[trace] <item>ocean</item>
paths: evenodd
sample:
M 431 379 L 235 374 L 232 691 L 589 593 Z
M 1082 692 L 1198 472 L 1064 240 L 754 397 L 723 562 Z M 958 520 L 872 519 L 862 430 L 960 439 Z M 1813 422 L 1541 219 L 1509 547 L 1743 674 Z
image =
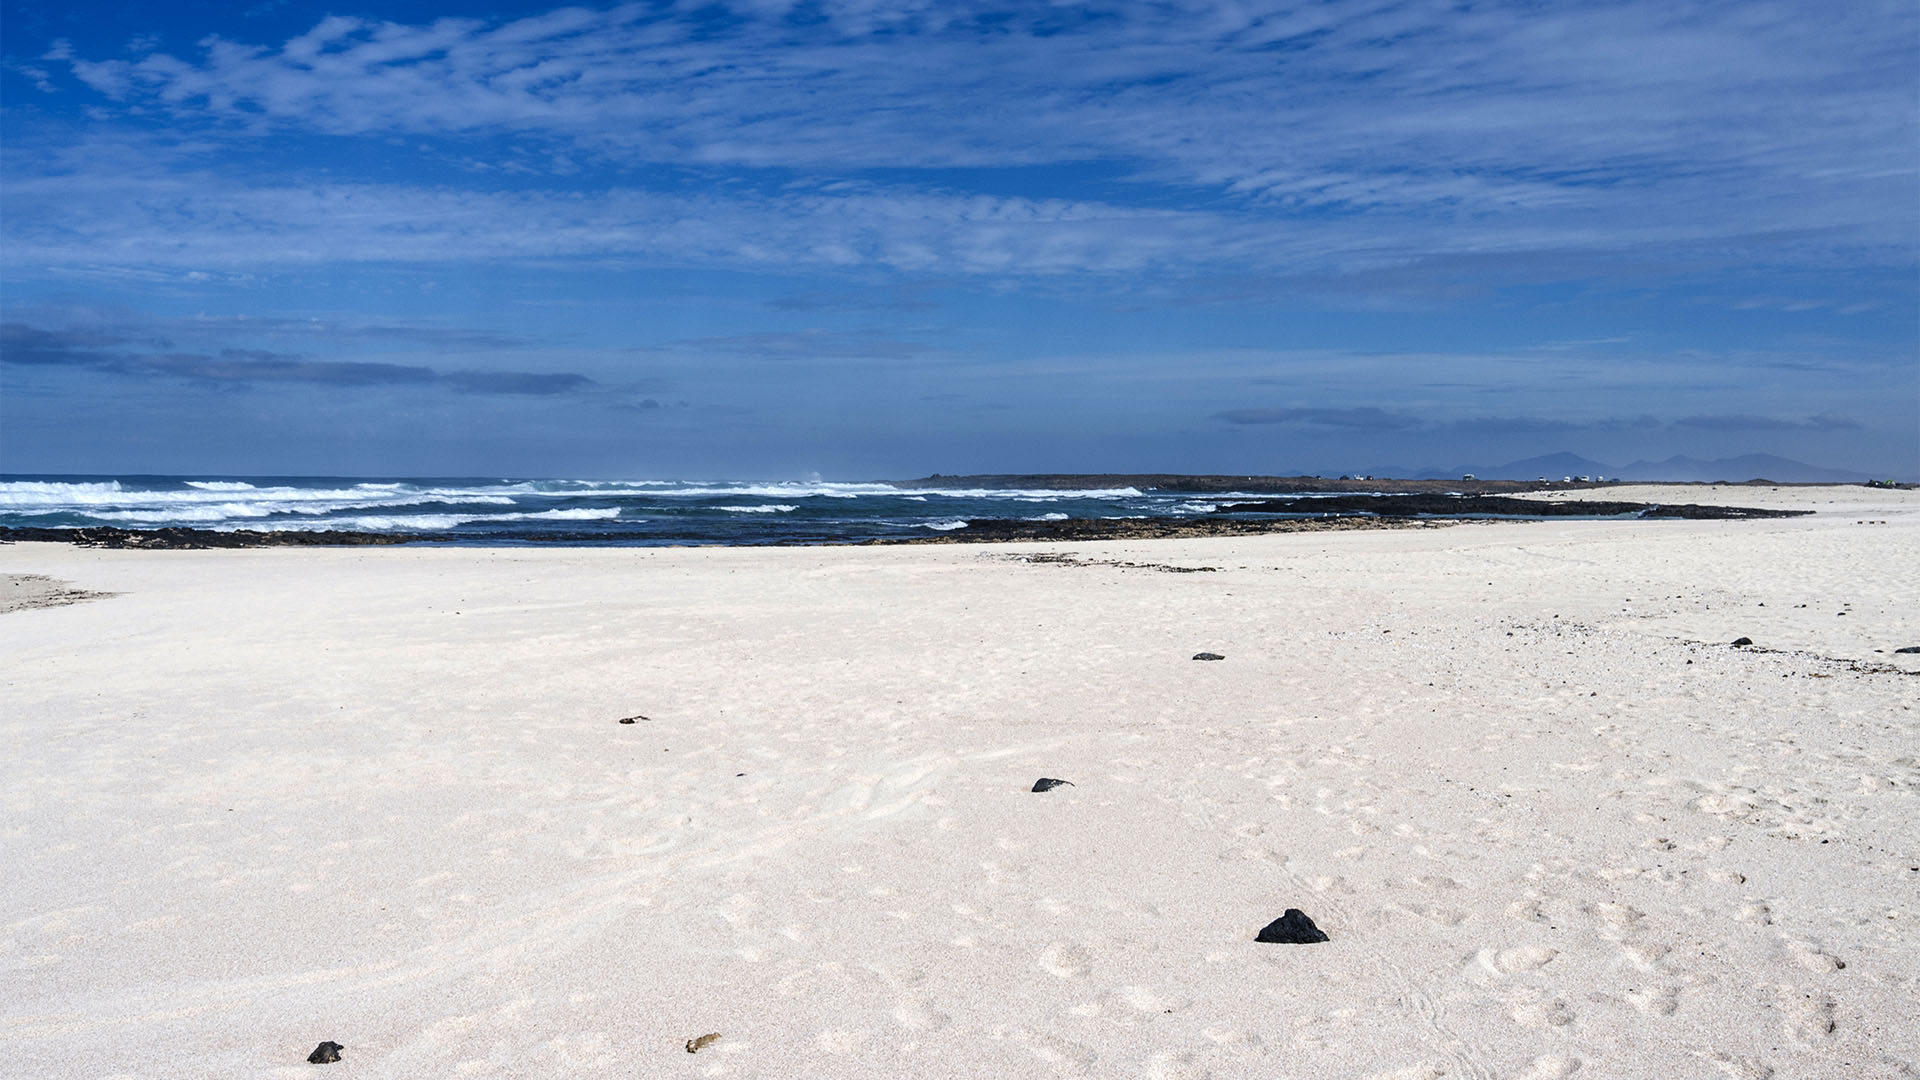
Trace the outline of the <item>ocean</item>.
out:
M 1236 497 L 1262 498 L 1255 493 L 1185 494 L 1126 487 L 1075 490 L 946 488 L 820 481 L 721 482 L 474 478 L 375 478 L 176 476 L 42 476 L 0 475 L 0 526 L 53 528 L 95 526 L 145 530 L 174 526 L 224 531 L 339 531 L 416 534 L 464 544 L 565 543 L 600 545 L 736 545 L 828 543 L 907 539 L 963 530 L 969 521 L 1055 521 L 1069 519 L 1185 518 L 1213 514 Z

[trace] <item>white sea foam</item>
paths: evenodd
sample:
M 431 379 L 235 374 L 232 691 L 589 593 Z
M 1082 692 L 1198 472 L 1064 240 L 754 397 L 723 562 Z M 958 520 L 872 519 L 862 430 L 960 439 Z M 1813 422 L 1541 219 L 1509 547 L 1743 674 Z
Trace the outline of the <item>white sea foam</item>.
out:
M 364 515 L 285 525 L 276 522 L 271 528 L 297 529 L 301 531 L 330 531 L 413 532 L 446 530 L 472 519 L 465 515 L 439 514 L 418 514 L 414 515 Z
M 362 515 L 323 519 L 226 522 L 207 526 L 213 531 L 226 532 L 273 531 L 302 532 L 325 532 L 342 531 L 365 532 L 426 532 L 450 529 L 471 519 L 464 515 L 440 514 L 417 514 L 413 515 Z
M 718 510 L 735 513 L 784 513 L 791 512 L 797 509 L 797 505 L 781 504 L 763 505 L 720 506 L 713 508 Z
M 1027 520 L 1040 521 L 1053 521 L 1068 520 L 1069 515 L 1061 512 L 1052 512 L 1031 518 Z
M 118 482 L 92 482 L 78 483 L 31 481 L 0 482 L 0 507 L 31 507 L 52 506 L 57 508 L 75 502 L 110 503 L 121 498 L 125 493 Z
M 0 483 L 0 512 L 29 516 L 70 513 L 101 521 L 143 525 L 210 524 L 232 519 L 254 519 L 279 514 L 318 516 L 344 511 L 384 509 L 438 502 L 512 506 L 516 500 L 505 494 L 458 488 L 420 488 L 404 484 L 359 484 L 349 488 L 259 487 L 239 481 L 187 481 L 180 490 L 133 490 L 113 481 L 76 483 L 25 481 Z
M 219 503 L 160 509 L 136 510 L 88 510 L 87 515 L 98 520 L 152 525 L 216 523 L 241 518 L 264 518 L 278 511 L 246 503 Z
M 187 481 L 186 486 L 200 490 L 227 493 L 258 490 L 255 485 L 244 482 L 203 481 Z
M 865 495 L 899 495 L 899 490 L 884 484 L 816 482 L 784 482 L 778 483 L 698 484 L 668 488 L 653 488 L 642 493 L 652 496 L 700 498 L 725 497 L 763 497 L 787 499 L 817 496 L 832 497 L 857 497 Z
M 568 520 L 573 521 L 614 519 L 620 517 L 620 508 L 583 508 L 557 509 L 534 512 L 521 512 L 473 517 L 462 519 L 471 522 L 547 520 Z
M 1213 503 L 1193 502 L 1185 502 L 1177 505 L 1176 509 L 1182 512 L 1204 514 L 1212 513 L 1218 510 L 1218 505 Z
M 937 531 L 950 531 L 967 527 L 969 523 L 961 518 L 943 521 L 923 523 L 921 527 Z
M 998 499 L 1045 502 L 1067 499 L 1110 499 L 1142 497 L 1143 493 L 1135 487 L 1106 489 L 1068 489 L 1064 490 L 1034 489 L 893 489 L 891 493 L 898 495 L 911 494 L 976 499 Z

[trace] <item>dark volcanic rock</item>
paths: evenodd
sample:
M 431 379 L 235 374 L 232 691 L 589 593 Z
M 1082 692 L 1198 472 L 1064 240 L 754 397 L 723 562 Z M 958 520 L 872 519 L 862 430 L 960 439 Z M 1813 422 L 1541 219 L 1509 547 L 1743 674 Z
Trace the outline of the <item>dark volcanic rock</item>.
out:
M 0 527 L 0 542 L 32 541 L 69 543 L 84 547 L 173 549 L 239 548 L 301 546 L 363 546 L 445 541 L 445 537 L 427 535 L 321 531 L 222 531 L 176 527 L 142 530 L 100 526 L 72 528 Z
M 1041 778 L 1035 782 L 1031 791 L 1037 793 L 1049 791 L 1060 786 L 1075 786 L 1069 781 L 1051 778 Z
M 1256 942 L 1269 943 L 1308 944 L 1330 941 L 1329 937 L 1314 924 L 1313 920 L 1298 909 L 1289 908 L 1277 919 L 1262 929 L 1256 937 Z
M 1910 646 L 1898 648 L 1893 651 L 1897 654 L 1920 654 L 1920 646 Z
M 1194 655 L 1192 659 L 1198 661 L 1216 661 L 1225 659 L 1224 655 L 1210 652 L 1201 652 Z
M 322 1041 L 307 1058 L 309 1063 L 318 1064 L 335 1063 L 341 1060 L 340 1052 L 346 1047 L 332 1041 Z
M 1444 479 L 1419 480 L 1372 477 L 1362 480 L 1308 476 L 1276 477 L 1271 476 L 1168 474 L 990 474 L 948 475 L 936 474 L 914 480 L 894 482 L 913 488 L 966 489 L 970 488 L 1072 490 L 1128 488 L 1190 494 L 1258 493 L 1269 494 L 1337 492 L 1514 492 L 1585 489 L 1597 486 L 1591 483 Z
M 635 716 L 625 717 L 618 720 L 618 724 L 628 725 L 635 724 L 637 721 L 650 719 L 642 715 L 636 714 Z
M 1751 638 L 1743 636 L 1734 640 L 1731 645 L 1736 647 L 1743 646 L 1750 646 L 1754 644 Z
M 1613 501 L 1549 501 L 1489 495 L 1422 494 L 1345 495 L 1330 497 L 1262 500 L 1232 503 L 1221 507 L 1224 512 L 1329 515 L 1363 514 L 1384 517 L 1462 517 L 1485 516 L 1540 517 L 1572 516 L 1593 517 L 1624 516 L 1705 520 L 1794 517 L 1813 512 L 1686 504 L 1669 505 Z
M 956 544 L 1031 540 L 1060 541 L 1178 538 L 1261 535 L 1296 532 L 1359 529 L 1430 527 L 1431 522 L 1368 516 L 1302 519 L 1242 518 L 1221 514 L 1175 518 L 1109 519 L 1073 519 L 1050 521 L 999 519 L 972 519 L 965 528 L 940 533 L 936 536 L 865 540 L 861 544 Z

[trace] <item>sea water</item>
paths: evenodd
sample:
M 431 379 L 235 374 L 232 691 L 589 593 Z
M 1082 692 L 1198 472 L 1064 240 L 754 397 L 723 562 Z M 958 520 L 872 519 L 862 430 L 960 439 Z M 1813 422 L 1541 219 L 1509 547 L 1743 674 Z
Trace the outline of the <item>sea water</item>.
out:
M 345 531 L 423 535 L 458 543 L 717 544 L 823 543 L 906 538 L 956 532 L 979 520 L 1054 521 L 1067 519 L 1190 518 L 1228 508 L 1234 498 L 1259 499 L 1260 494 L 1196 496 L 1126 487 L 1075 490 L 935 488 L 905 484 L 809 481 L 715 482 L 648 479 L 625 481 L 552 479 L 98 476 L 42 476 L 0 475 L 0 525 L 23 527 L 110 526 L 140 530 L 176 526 L 226 531 Z

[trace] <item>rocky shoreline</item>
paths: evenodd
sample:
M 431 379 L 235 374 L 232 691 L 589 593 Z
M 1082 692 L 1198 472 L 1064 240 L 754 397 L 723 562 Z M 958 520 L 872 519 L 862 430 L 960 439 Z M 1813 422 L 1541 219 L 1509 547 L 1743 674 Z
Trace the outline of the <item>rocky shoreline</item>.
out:
M 447 542 L 450 538 L 423 534 L 332 531 L 227 531 L 174 527 L 145 530 L 100 526 L 61 528 L 0 526 L 0 543 L 25 542 L 48 542 L 114 549 L 216 549 L 276 547 L 386 546 L 422 542 Z
M 1813 513 L 1806 510 L 1781 510 L 1746 507 L 1589 500 L 1552 501 L 1485 495 L 1413 494 L 1386 494 L 1250 501 L 1230 504 L 1231 512 L 1337 515 L 1363 514 L 1397 518 L 1410 517 L 1459 518 L 1464 517 L 1626 517 L 1695 520 L 1721 520 L 1796 517 Z
M 1517 493 L 1604 488 L 1612 484 L 1583 481 L 1418 480 L 1371 477 L 1262 476 L 1214 474 L 988 474 L 949 475 L 936 474 L 912 480 L 888 481 L 901 488 L 966 489 L 1088 490 L 1125 488 L 1184 494 L 1294 494 L 1327 492 L 1416 494 L 1477 493 Z
M 997 519 L 972 520 L 966 527 L 930 536 L 860 541 L 867 546 L 902 544 L 956 544 L 1019 541 L 1052 541 L 1125 540 L 1263 535 L 1277 533 L 1440 527 L 1454 523 L 1443 519 L 1423 519 L 1407 517 L 1341 516 L 1318 518 L 1274 518 L 1254 519 L 1211 516 L 1194 518 L 1082 519 L 1043 521 Z

